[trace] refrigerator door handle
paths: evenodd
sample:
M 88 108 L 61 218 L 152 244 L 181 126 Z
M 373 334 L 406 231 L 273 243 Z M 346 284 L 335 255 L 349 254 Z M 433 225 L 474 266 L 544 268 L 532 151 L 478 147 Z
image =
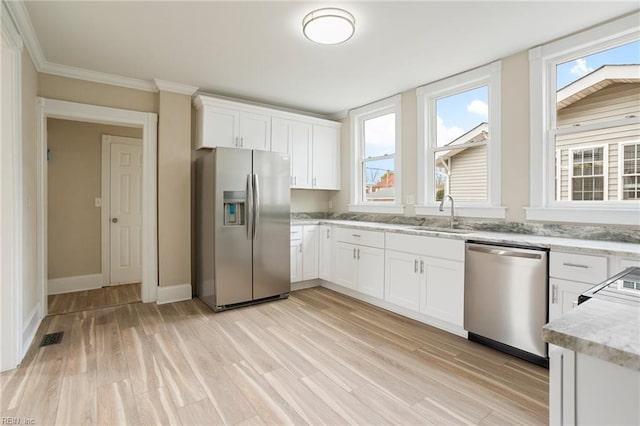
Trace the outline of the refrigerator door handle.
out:
M 253 239 L 253 202 L 253 188 L 252 175 L 248 173 L 247 177 L 246 188 L 246 207 L 245 212 L 246 216 L 245 220 L 247 237 L 249 240 Z
M 253 178 L 253 200 L 252 204 L 253 212 L 253 240 L 257 239 L 256 238 L 257 228 L 259 224 L 260 207 L 259 184 L 258 175 L 254 173 Z

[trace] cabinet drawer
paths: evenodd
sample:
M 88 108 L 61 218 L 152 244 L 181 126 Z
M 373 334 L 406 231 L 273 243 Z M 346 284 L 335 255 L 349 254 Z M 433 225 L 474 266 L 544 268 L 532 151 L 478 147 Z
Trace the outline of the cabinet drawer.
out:
M 551 277 L 581 282 L 597 284 L 603 281 L 607 278 L 607 258 L 602 256 L 597 256 L 557 252 L 550 252 L 549 274 Z
M 464 241 L 446 238 L 428 237 L 424 236 L 408 235 L 398 233 L 388 232 L 386 236 L 386 248 L 388 249 L 431 257 L 459 261 L 464 261 Z
M 293 241 L 298 241 L 302 240 L 302 235 L 303 229 L 302 231 L 302 226 L 291 226 L 290 229 L 290 240 Z
M 359 230 L 361 229 L 343 228 L 337 227 L 335 230 L 335 236 L 337 241 L 380 248 L 384 248 L 385 237 L 383 232 L 375 231 Z

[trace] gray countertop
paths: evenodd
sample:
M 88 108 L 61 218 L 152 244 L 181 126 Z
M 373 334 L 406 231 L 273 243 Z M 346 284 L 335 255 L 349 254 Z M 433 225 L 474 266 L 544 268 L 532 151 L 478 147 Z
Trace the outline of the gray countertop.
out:
M 493 243 L 522 245 L 540 247 L 560 251 L 568 251 L 576 253 L 623 256 L 627 258 L 640 259 L 640 244 L 555 237 L 524 234 L 491 232 L 468 230 L 454 230 L 455 233 L 447 232 L 447 228 L 432 228 L 421 226 L 414 226 L 369 222 L 321 219 L 291 219 L 291 225 L 331 224 L 337 226 L 376 231 L 394 232 L 412 235 L 433 236 L 462 240 L 472 240 Z
M 640 309 L 636 306 L 592 298 L 566 313 L 561 317 L 548 323 L 543 329 L 543 338 L 546 342 L 608 361 L 621 366 L 640 371 Z

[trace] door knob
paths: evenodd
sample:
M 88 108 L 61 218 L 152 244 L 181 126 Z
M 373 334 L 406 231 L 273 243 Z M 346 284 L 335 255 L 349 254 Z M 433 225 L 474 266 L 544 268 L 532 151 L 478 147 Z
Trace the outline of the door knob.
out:
M 112 222 L 115 223 L 119 222 L 118 221 L 118 218 L 112 218 Z

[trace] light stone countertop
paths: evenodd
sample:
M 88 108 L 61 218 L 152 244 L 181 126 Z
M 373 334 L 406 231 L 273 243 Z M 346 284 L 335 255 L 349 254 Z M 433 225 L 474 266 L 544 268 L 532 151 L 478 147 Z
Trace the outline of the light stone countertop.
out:
M 375 231 L 394 232 L 412 235 L 433 236 L 461 240 L 471 240 L 491 243 L 520 245 L 546 248 L 559 251 L 569 251 L 573 253 L 578 253 L 602 255 L 613 255 L 640 260 L 640 244 L 555 237 L 526 234 L 506 233 L 454 229 L 455 233 L 447 232 L 447 228 L 433 228 L 422 226 L 404 225 L 370 222 L 343 220 L 313 219 L 291 219 L 291 225 L 331 224 L 336 226 Z
M 543 327 L 543 338 L 546 342 L 601 359 L 628 368 L 640 371 L 640 308 L 637 306 L 592 298 L 566 313 L 561 317 L 552 321 Z

